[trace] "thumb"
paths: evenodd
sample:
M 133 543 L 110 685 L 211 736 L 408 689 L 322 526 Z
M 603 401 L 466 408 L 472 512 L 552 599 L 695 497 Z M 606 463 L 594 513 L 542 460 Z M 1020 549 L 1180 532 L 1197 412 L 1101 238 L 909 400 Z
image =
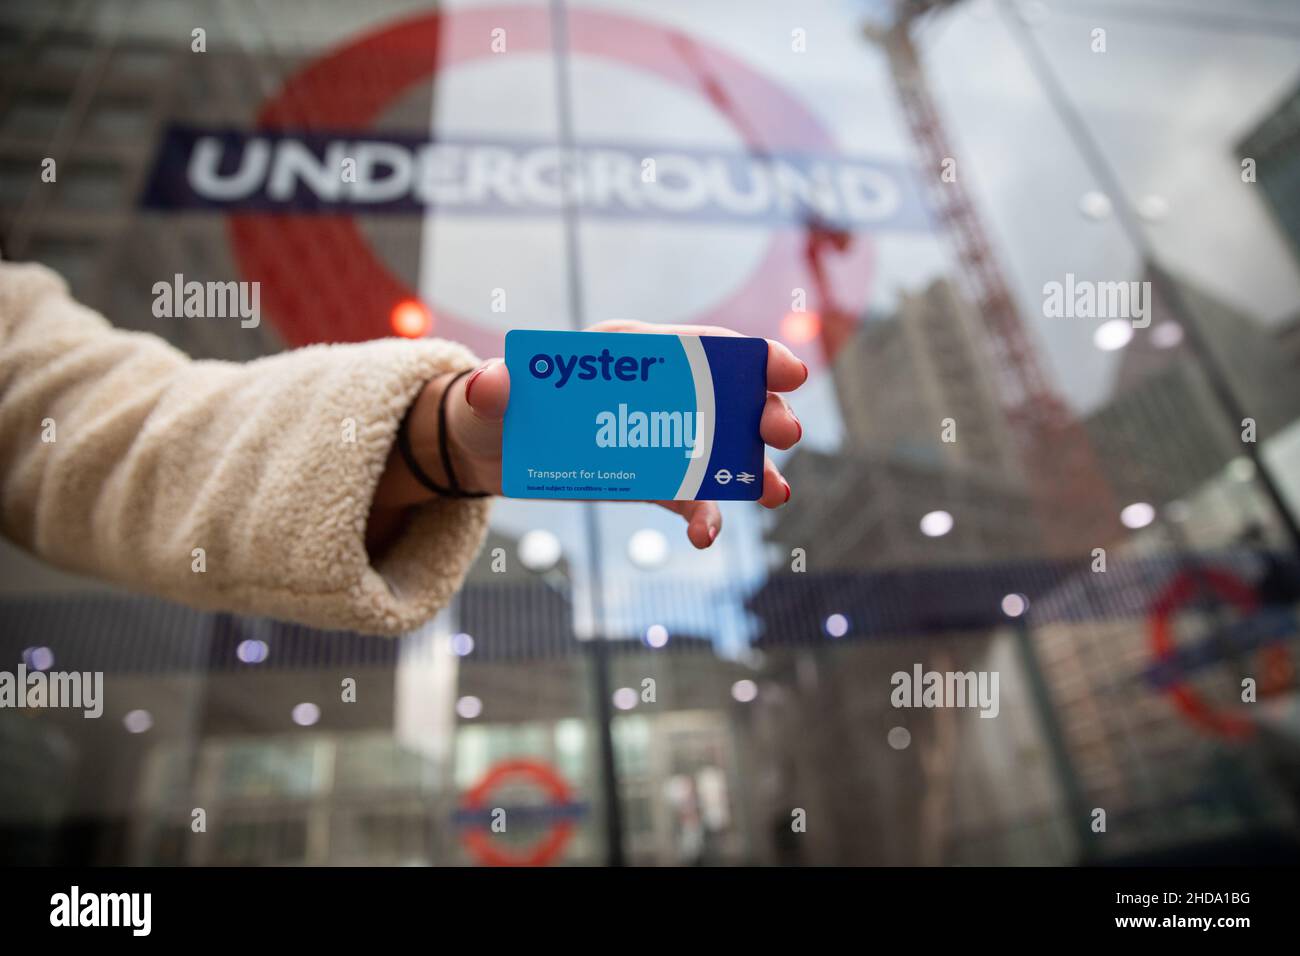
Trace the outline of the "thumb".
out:
M 504 363 L 498 359 L 487 362 L 455 385 L 455 392 L 448 397 L 448 428 L 455 443 L 464 453 L 472 458 L 489 461 L 499 460 L 501 453 L 502 423 L 509 397 L 509 375 Z

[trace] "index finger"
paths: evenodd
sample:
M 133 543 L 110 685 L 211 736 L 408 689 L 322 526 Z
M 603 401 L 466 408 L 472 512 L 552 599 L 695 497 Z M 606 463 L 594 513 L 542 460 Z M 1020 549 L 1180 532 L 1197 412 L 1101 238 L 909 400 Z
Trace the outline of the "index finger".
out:
M 769 390 L 781 392 L 793 391 L 805 383 L 809 374 L 807 365 L 796 357 L 790 349 L 779 341 L 767 339 L 769 349 L 767 375 L 767 386 Z M 741 332 L 719 326 L 655 324 L 634 320 L 617 319 L 604 321 L 591 327 L 588 331 L 743 337 Z

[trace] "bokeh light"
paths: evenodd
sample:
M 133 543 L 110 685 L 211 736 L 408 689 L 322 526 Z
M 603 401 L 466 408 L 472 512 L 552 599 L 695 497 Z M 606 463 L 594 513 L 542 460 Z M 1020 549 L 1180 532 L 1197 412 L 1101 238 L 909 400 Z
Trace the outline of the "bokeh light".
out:
M 562 555 L 562 545 L 557 535 L 547 529 L 535 529 L 527 532 L 520 538 L 517 551 L 520 562 L 529 570 L 540 573 L 551 569 L 558 563 Z
M 1079 202 L 1079 209 L 1086 218 L 1096 221 L 1103 220 L 1109 217 L 1112 211 L 1112 203 L 1108 196 L 1098 191 L 1088 191 L 1081 196 Z
M 1010 617 L 1014 618 L 1022 616 L 1028 610 L 1028 600 L 1024 595 L 1017 593 L 1011 593 L 1004 596 L 1001 602 L 1001 608 L 1004 614 Z
M 300 726 L 312 726 L 319 721 L 321 713 L 319 706 L 310 702 L 301 702 L 294 707 L 291 715 L 294 722 Z
M 1116 318 L 1104 322 L 1094 331 L 1093 340 L 1096 347 L 1103 351 L 1115 351 L 1124 347 L 1132 340 L 1134 332 L 1131 320 Z
M 414 299 L 406 299 L 395 304 L 391 312 L 390 323 L 393 333 L 401 337 L 420 338 L 431 333 L 434 318 L 426 305 Z
M 948 511 L 936 510 L 925 514 L 921 519 L 919 525 L 921 532 L 928 537 L 940 537 L 950 533 L 955 523 L 953 517 Z
M 816 340 L 821 332 L 821 321 L 820 316 L 817 312 L 801 311 L 793 311 L 786 314 L 781 321 L 780 330 L 780 336 L 785 343 L 794 346 L 805 345 Z
M 736 702 L 747 703 L 752 701 L 757 697 L 758 689 L 756 684 L 753 680 L 743 679 L 732 684 L 731 693 Z
M 1151 504 L 1144 502 L 1135 502 L 1125 507 L 1121 513 L 1121 521 L 1125 527 L 1136 530 L 1148 526 L 1155 518 L 1155 509 Z
M 643 569 L 652 569 L 660 567 L 666 562 L 669 555 L 669 546 L 666 536 L 660 531 L 653 529 L 642 529 L 635 532 L 630 536 L 627 547 L 629 559 L 637 566 Z
M 249 639 L 240 642 L 236 649 L 236 656 L 241 662 L 251 664 L 261 663 L 266 660 L 269 654 L 269 647 L 266 642 L 258 639 Z
M 621 687 L 614 692 L 613 697 L 613 704 L 617 709 L 626 711 L 635 708 L 639 699 L 636 690 L 630 687 Z
M 1151 342 L 1156 348 L 1165 349 L 1176 347 L 1183 341 L 1184 335 L 1183 327 L 1177 321 L 1167 320 L 1157 324 L 1151 331 Z
M 21 654 L 23 662 L 30 671 L 48 671 L 54 664 L 54 655 L 51 649 L 45 646 L 28 647 Z

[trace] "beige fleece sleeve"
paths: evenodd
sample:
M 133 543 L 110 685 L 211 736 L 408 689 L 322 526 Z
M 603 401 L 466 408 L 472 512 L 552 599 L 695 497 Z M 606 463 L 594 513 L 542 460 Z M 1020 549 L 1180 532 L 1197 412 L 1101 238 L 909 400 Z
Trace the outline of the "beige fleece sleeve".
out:
M 450 600 L 483 540 L 489 505 L 484 499 L 437 501 L 419 507 L 377 567 L 371 565 L 363 540 L 371 502 L 403 412 L 427 380 L 445 371 L 470 367 L 476 359 L 457 343 L 431 340 L 312 346 L 243 364 L 192 360 L 155 336 L 114 329 L 104 318 L 72 300 L 61 278 L 39 265 L 0 263 L 0 532 L 52 564 L 198 607 L 285 618 L 320 627 L 393 634 L 418 626 Z

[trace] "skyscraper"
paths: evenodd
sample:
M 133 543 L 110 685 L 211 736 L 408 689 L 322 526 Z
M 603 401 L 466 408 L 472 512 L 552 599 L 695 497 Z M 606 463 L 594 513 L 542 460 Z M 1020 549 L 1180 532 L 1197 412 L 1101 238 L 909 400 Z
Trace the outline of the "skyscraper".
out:
M 1110 401 L 1087 418 L 1086 427 L 1105 470 L 1125 502 L 1165 503 L 1200 485 L 1232 459 L 1243 454 L 1242 423 L 1228 420 L 1176 319 L 1157 298 L 1150 327 L 1137 333 L 1124 350 Z M 1254 420 L 1256 441 L 1266 443 L 1300 415 L 1300 384 L 1275 336 L 1257 320 L 1186 280 L 1176 279 L 1199 330 L 1215 355 L 1246 416 Z
M 1237 152 L 1242 159 L 1254 159 L 1256 166 L 1256 179 L 1266 203 L 1287 239 L 1294 255 L 1300 262 L 1300 86 L 1297 86 L 1240 141 Z
M 875 450 L 888 457 L 940 465 L 1014 485 L 1021 481 L 1013 440 L 997 393 L 995 371 L 984 344 L 986 340 L 973 309 L 950 280 L 940 278 L 918 291 L 902 291 L 895 316 L 868 324 L 840 351 L 832 370 L 850 446 Z M 952 419 L 955 427 L 944 441 L 944 419 Z

